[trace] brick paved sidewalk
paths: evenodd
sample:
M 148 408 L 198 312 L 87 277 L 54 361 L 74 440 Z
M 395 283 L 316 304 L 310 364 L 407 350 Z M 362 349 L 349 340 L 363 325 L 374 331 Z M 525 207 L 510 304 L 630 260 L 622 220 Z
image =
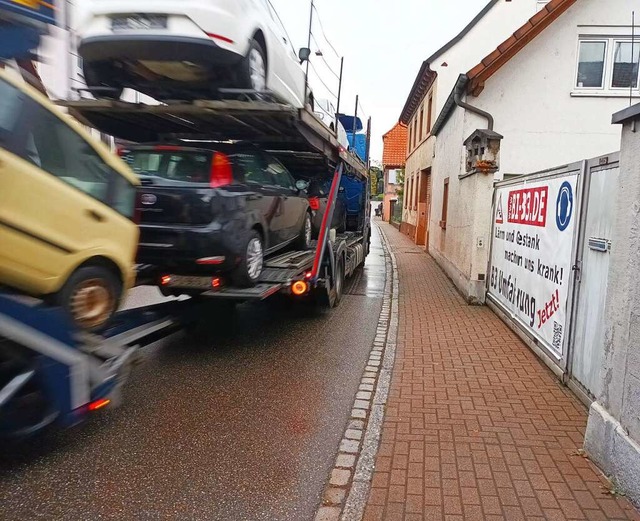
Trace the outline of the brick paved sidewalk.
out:
M 399 327 L 396 360 L 372 486 L 365 513 L 365 520 L 509 520 L 532 519 L 547 520 L 582 519 L 594 520 L 640 519 L 627 500 L 606 494 L 606 482 L 592 464 L 580 455 L 587 415 L 586 409 L 488 308 L 467 305 L 434 261 L 394 228 L 383 222 L 382 227 L 397 258 L 399 274 Z

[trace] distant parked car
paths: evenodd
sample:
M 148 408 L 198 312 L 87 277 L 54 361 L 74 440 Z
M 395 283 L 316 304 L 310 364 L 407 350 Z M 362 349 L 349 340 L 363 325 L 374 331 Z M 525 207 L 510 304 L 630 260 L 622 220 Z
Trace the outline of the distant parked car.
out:
M 336 108 L 330 100 L 324 99 L 316 99 L 314 102 L 314 109 L 316 116 L 324 122 L 332 131 L 336 132 L 337 138 L 339 143 L 345 150 L 349 150 L 349 142 L 346 131 L 342 123 L 338 120 L 337 131 L 336 130 Z
M 81 126 L 32 87 L 14 79 L 6 73 L 0 73 L 0 212 L 0 285 L 5 285 L 62 307 L 76 326 L 90 331 L 103 327 L 115 313 L 123 296 L 135 281 L 134 260 L 139 233 L 135 218 L 136 177 L 127 166 Z
M 318 237 L 322 222 L 327 209 L 329 195 L 332 182 L 332 178 L 321 178 L 311 180 L 307 191 L 309 199 L 309 203 L 313 213 L 313 218 L 312 222 L 314 239 Z M 340 187 L 336 202 L 331 227 L 336 229 L 338 233 L 345 231 L 346 223 L 346 207 L 344 195 L 344 190 Z
M 119 98 L 124 87 L 130 87 L 160 100 L 202 96 L 210 97 L 221 87 L 243 88 L 258 91 L 269 90 L 281 101 L 302 109 L 305 104 L 305 75 L 298 56 L 283 25 L 269 0 L 190 0 L 185 2 L 147 1 L 135 5 L 129 0 L 92 0 L 88 6 L 89 16 L 80 33 L 79 54 L 82 59 L 85 79 L 89 87 L 111 87 L 95 94 L 105 97 Z
M 306 191 L 308 182 L 295 180 L 289 172 L 276 158 L 253 147 L 237 144 L 214 144 L 210 149 L 179 145 L 135 146 L 121 152 L 125 160 L 139 176 L 141 183 L 138 208 L 141 218 L 138 263 L 156 265 L 174 278 L 159 282 L 166 292 L 180 293 L 187 289 L 198 291 L 208 289 L 199 285 L 203 275 L 228 276 L 236 285 L 251 286 L 257 283 L 263 269 L 265 256 L 292 245 L 297 249 L 308 249 L 312 236 L 311 213 Z

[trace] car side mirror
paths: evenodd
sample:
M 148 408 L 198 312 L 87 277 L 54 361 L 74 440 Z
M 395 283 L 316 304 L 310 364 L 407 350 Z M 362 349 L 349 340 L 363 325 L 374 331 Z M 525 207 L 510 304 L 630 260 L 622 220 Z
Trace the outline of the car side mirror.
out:
M 310 183 L 304 180 L 297 180 L 295 185 L 298 191 L 304 191 L 308 189 Z
M 304 48 L 300 48 L 298 56 L 300 60 L 300 64 L 304 63 L 304 62 L 308 61 L 311 55 L 311 51 L 310 48 L 306 48 L 302 47 Z

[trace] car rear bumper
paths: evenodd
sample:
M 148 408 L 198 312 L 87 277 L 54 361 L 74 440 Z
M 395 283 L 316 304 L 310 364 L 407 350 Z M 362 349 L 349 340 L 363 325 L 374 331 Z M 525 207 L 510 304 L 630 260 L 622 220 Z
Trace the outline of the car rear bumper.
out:
M 242 59 L 241 55 L 221 47 L 210 39 L 187 36 L 169 35 L 156 35 L 115 34 L 111 35 L 97 36 L 84 39 L 79 46 L 79 53 L 85 62 L 91 62 L 119 60 L 135 61 L 139 60 L 158 61 L 188 61 L 207 66 L 228 66 L 236 64 Z
M 175 274 L 205 274 L 220 273 L 234 269 L 240 260 L 241 239 L 238 235 L 213 226 L 176 229 L 175 227 L 155 226 L 149 226 L 141 225 L 140 242 L 136 261 L 141 264 L 150 264 L 162 269 L 170 271 Z M 218 264 L 198 264 L 196 260 L 209 257 L 224 257 L 224 261 Z

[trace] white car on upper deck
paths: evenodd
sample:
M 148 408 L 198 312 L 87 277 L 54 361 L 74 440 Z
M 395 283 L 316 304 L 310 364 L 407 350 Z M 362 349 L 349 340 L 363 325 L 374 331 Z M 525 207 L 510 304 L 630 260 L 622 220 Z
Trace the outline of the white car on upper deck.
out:
M 335 105 L 330 100 L 322 98 L 314 99 L 315 114 L 319 119 L 335 133 L 340 146 L 348 151 L 350 147 L 346 131 L 344 127 L 337 117 L 337 113 Z M 336 121 L 337 123 L 337 130 L 336 127 Z
M 305 75 L 298 56 L 280 19 L 268 0 L 94 0 L 86 4 L 87 16 L 80 32 L 79 51 L 87 84 L 97 96 L 119 98 L 124 88 L 128 87 L 161 100 L 218 96 L 220 88 L 237 88 L 272 92 L 279 101 L 301 108 L 309 101 L 309 93 L 305 101 Z

